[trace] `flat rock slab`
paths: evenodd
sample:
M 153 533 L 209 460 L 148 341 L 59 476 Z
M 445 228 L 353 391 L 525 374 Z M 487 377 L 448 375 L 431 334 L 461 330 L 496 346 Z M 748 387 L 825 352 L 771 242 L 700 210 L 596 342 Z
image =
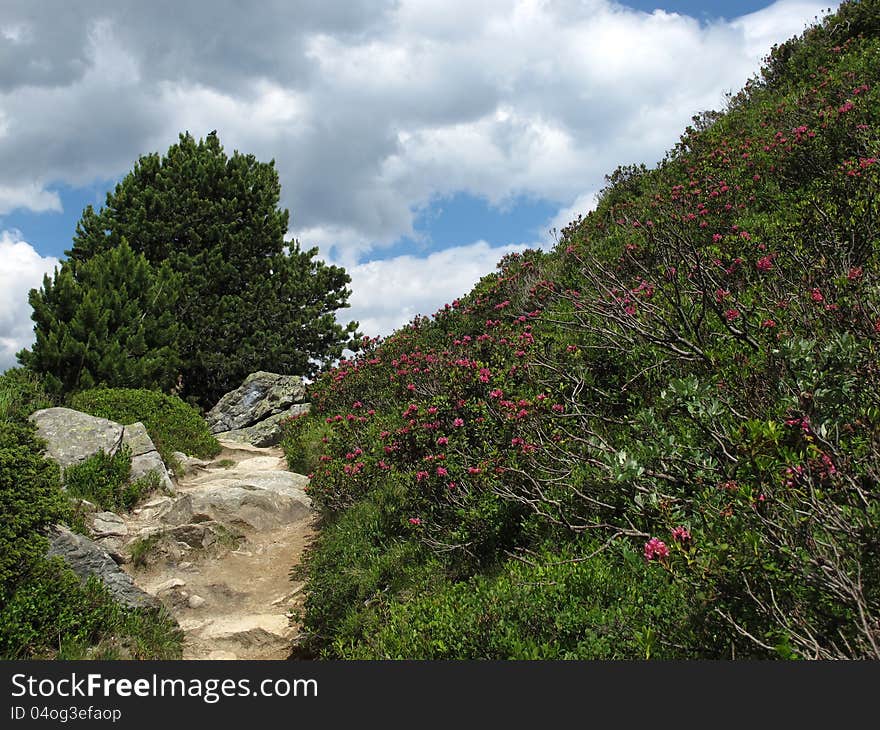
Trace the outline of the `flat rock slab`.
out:
M 200 488 L 189 493 L 192 500 L 193 519 L 203 515 L 217 522 L 245 529 L 265 530 L 306 519 L 311 513 L 311 500 L 302 488 L 305 477 L 285 472 L 252 473 L 248 478 L 229 480 Z
M 98 512 L 90 515 L 86 518 L 86 523 L 94 538 L 115 537 L 124 537 L 128 535 L 128 528 L 123 518 L 115 513 L 109 512 Z
M 226 617 L 203 620 L 191 620 L 182 622 L 187 633 L 187 646 L 184 650 L 184 658 L 190 653 L 190 658 L 225 658 L 234 657 L 239 659 L 260 658 L 267 658 L 267 654 L 277 659 L 284 658 L 289 654 L 292 640 L 296 633 L 286 616 L 282 614 L 250 614 L 248 615 L 231 615 Z

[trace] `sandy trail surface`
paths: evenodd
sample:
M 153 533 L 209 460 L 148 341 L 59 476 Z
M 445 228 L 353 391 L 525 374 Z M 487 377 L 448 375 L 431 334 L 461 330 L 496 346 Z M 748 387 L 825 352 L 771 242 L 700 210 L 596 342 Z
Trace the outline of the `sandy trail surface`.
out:
M 171 546 L 145 565 L 128 564 L 126 568 L 139 586 L 163 600 L 185 632 L 184 659 L 287 659 L 299 627 L 291 622 L 292 612 L 300 605 L 302 584 L 290 580 L 290 571 L 300 561 L 303 551 L 314 535 L 314 515 L 303 489 L 308 479 L 288 471 L 281 450 L 224 441 L 221 454 L 179 481 L 175 497 L 150 501 L 127 518 L 130 535 L 164 534 L 163 542 Z M 183 520 L 191 523 L 176 529 L 208 536 L 206 549 L 199 543 L 194 547 L 178 540 L 169 544 L 168 525 L 181 521 L 178 512 L 185 512 Z

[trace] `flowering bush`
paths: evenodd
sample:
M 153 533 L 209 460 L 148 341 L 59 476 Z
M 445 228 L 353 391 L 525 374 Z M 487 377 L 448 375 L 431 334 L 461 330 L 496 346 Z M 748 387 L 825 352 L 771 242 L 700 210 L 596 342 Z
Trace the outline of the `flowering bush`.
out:
M 326 528 L 305 563 L 309 577 L 304 622 L 313 651 L 330 656 L 609 656 L 601 642 L 572 639 L 575 624 L 586 633 L 616 620 L 612 610 L 547 598 L 553 591 L 538 590 L 515 602 L 516 609 L 497 608 L 516 585 L 541 585 L 553 574 L 566 586 L 576 571 L 558 570 L 562 564 L 606 571 L 645 590 L 670 585 L 645 612 L 627 615 L 627 630 L 641 638 L 622 653 L 639 656 L 880 657 L 880 31 L 865 8 L 880 17 L 877 0 L 847 4 L 801 39 L 773 50 L 762 76 L 730 99 L 727 111 L 699 116 L 657 169 L 622 168 L 610 177 L 596 210 L 562 230 L 557 247 L 507 256 L 472 292 L 384 340 L 365 342 L 362 354 L 342 362 L 313 384 L 313 412 L 294 428 L 319 432 L 321 445 L 309 468 L 314 500 L 327 514 Z M 533 638 L 537 604 L 558 615 Z M 479 628 L 465 631 L 459 617 L 466 616 Z

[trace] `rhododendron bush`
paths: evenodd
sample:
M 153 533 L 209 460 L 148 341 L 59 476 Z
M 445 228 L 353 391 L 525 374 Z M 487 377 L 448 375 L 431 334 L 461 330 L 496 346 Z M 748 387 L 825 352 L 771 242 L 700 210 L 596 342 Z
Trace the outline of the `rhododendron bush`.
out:
M 729 100 L 726 112 L 701 114 L 658 168 L 624 167 L 612 175 L 595 211 L 564 228 L 553 251 L 508 256 L 467 295 L 383 340 L 365 340 L 361 351 L 315 381 L 312 413 L 288 424 L 285 446 L 292 467 L 311 473 L 310 492 L 324 515 L 323 531 L 305 561 L 309 582 L 304 618 L 308 649 L 323 656 L 539 658 L 749 657 L 880 658 L 880 273 L 877 246 L 880 199 L 880 2 L 845 3 L 836 15 L 772 52 L 762 74 Z

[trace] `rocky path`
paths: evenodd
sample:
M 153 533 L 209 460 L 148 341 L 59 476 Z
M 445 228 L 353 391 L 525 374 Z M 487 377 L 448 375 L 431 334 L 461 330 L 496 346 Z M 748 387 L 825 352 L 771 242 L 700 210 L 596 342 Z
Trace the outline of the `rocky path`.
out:
M 126 518 L 128 534 L 134 538 L 127 546 L 135 558 L 124 567 L 138 586 L 157 597 L 172 611 L 185 633 L 184 659 L 287 659 L 297 627 L 290 623 L 291 611 L 297 607 L 302 585 L 291 581 L 289 575 L 313 534 L 314 517 L 305 491 L 306 477 L 289 472 L 280 450 L 221 440 L 223 450 L 212 462 L 192 462 L 187 465 L 187 474 L 179 481 L 176 496 L 154 498 Z

